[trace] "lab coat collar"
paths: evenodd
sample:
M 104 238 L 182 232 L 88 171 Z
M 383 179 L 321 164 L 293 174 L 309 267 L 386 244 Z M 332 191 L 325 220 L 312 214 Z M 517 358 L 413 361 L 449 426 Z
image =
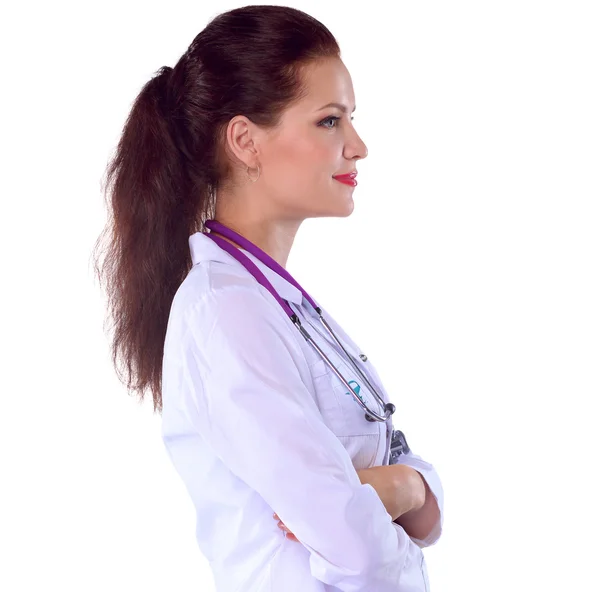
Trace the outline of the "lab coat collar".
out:
M 189 238 L 189 247 L 193 265 L 203 261 L 217 261 L 237 265 L 241 265 L 235 258 L 217 244 L 205 234 L 199 231 L 192 234 Z M 244 249 L 240 249 L 259 269 L 273 286 L 282 299 L 292 302 L 297 305 L 302 305 L 304 298 L 302 292 L 287 280 L 271 269 L 251 253 Z

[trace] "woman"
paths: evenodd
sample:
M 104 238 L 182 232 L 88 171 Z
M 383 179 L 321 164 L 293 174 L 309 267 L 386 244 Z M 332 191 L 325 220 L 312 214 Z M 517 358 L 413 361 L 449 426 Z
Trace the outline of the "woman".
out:
M 195 39 L 173 69 L 164 67 L 142 90 L 134 104 L 108 172 L 114 223 L 104 231 L 110 233 L 109 253 L 104 268 L 115 326 L 112 360 L 124 359 L 128 387 L 141 394 L 150 388 L 156 409 L 161 412 L 164 444 L 196 507 L 198 545 L 211 564 L 218 592 L 295 592 L 340 591 L 415 592 L 429 589 L 421 548 L 434 543 L 441 536 L 443 492 L 435 469 L 402 445 L 390 459 L 393 408 L 372 364 L 336 322 L 284 268 L 301 221 L 308 218 L 351 215 L 355 167 L 368 150 L 351 123 L 355 103 L 352 83 L 334 37 L 321 23 L 299 10 L 275 6 L 249 6 L 218 15 Z M 386 407 L 379 406 L 372 391 L 379 392 Z

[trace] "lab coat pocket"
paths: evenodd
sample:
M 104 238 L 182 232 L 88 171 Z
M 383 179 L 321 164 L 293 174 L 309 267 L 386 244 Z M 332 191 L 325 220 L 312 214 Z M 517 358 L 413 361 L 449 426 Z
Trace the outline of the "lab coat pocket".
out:
M 322 359 L 313 363 L 311 368 L 317 399 L 317 403 L 322 414 L 325 422 L 338 437 L 372 436 L 375 441 L 380 433 L 380 423 L 367 421 L 364 410 L 347 387 Z M 333 362 L 357 395 L 372 409 L 377 409 L 371 397 L 363 386 L 354 375 L 347 377 L 348 369 L 339 362 L 334 354 L 328 352 Z
M 323 360 L 319 359 L 311 365 L 311 373 L 315 390 L 317 404 L 325 423 L 335 435 L 339 435 L 342 431 L 344 423 L 343 418 L 343 411 L 337 398 L 334 394 L 331 385 L 330 370 Z

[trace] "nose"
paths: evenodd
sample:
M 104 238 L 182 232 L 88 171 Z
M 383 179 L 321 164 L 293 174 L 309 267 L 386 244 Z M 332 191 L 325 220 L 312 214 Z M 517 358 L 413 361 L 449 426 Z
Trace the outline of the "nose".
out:
M 350 160 L 355 159 L 363 159 L 367 157 L 368 153 L 368 149 L 366 145 L 355 130 L 353 130 L 351 138 L 346 142 L 345 149 L 345 157 Z

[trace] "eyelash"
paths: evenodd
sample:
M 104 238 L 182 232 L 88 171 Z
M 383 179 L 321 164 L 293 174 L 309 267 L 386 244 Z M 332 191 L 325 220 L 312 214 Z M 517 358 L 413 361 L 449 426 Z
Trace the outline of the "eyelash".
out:
M 330 116 L 320 122 L 319 125 L 324 127 L 327 129 L 333 129 L 338 126 L 336 125 L 330 127 L 323 125 L 324 123 L 328 121 L 333 120 L 337 121 L 341 119 L 340 117 L 336 116 Z M 352 122 L 354 119 L 354 117 L 351 117 Z

